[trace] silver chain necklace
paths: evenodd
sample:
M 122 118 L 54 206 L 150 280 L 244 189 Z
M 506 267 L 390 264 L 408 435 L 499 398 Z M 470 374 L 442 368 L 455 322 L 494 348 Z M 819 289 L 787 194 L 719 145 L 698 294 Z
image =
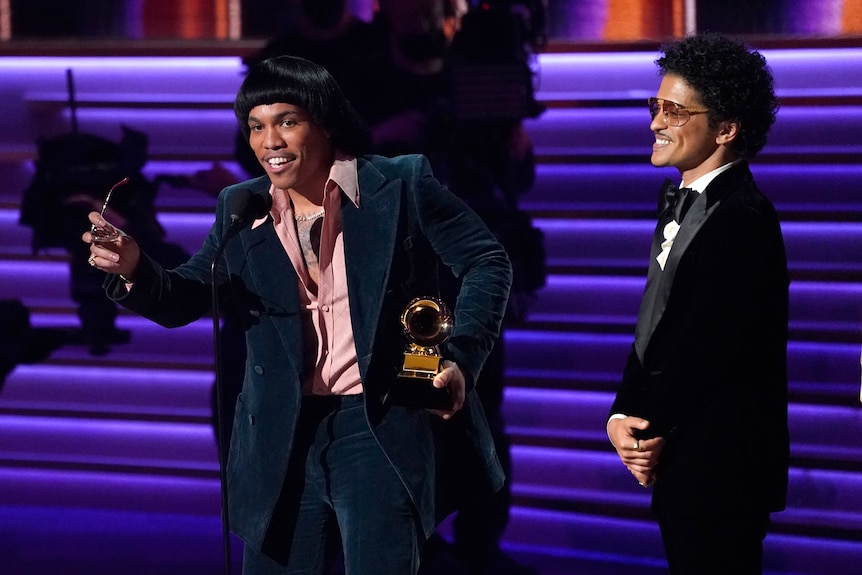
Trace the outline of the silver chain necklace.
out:
M 310 221 L 315 220 L 323 216 L 324 216 L 324 210 L 320 210 L 320 211 L 312 214 L 306 215 L 295 215 L 294 217 L 295 221 L 300 222 Z

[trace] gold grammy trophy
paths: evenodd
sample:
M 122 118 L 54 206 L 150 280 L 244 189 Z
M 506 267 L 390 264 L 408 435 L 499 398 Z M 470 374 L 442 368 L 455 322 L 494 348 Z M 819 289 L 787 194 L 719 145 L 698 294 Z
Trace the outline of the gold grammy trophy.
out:
M 430 296 L 414 298 L 407 306 L 401 316 L 401 326 L 408 343 L 403 355 L 403 364 L 398 376 L 396 395 L 402 398 L 398 403 L 408 403 L 423 407 L 446 408 L 451 404 L 447 389 L 434 388 L 431 382 L 441 370 L 442 359 L 438 346 L 448 340 L 454 327 L 453 318 L 446 304 L 440 299 Z

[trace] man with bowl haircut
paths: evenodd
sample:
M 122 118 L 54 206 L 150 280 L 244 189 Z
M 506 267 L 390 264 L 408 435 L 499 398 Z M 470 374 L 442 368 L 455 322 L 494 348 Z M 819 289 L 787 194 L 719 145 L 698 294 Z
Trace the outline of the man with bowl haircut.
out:
M 174 270 L 166 270 L 140 250 L 132 237 L 122 236 L 114 243 L 90 245 L 92 265 L 109 273 L 107 293 L 124 306 L 167 327 L 183 326 L 210 312 L 210 266 L 233 221 L 245 222 L 227 242 L 216 281 L 225 306 L 241 319 L 246 335 L 247 357 L 243 389 L 238 397 L 227 467 L 230 527 L 245 541 L 243 572 L 247 575 L 323 574 L 342 549 L 347 575 L 406 575 L 417 572 L 421 546 L 440 520 L 462 504 L 498 490 L 504 479 L 474 385 L 499 332 L 511 282 L 511 269 L 505 252 L 477 215 L 436 180 L 425 157 L 415 155 L 392 158 L 364 155 L 370 143 L 369 133 L 327 70 L 307 60 L 283 55 L 251 66 L 234 104 L 238 121 L 266 175 L 225 188 L 220 194 L 213 227 L 199 252 Z M 442 273 L 453 273 L 460 282 L 450 339 L 441 345 L 442 369 L 432 382 L 436 388 L 448 390 L 448 404 L 431 409 L 402 400 L 406 394 L 394 392 L 405 346 L 399 316 L 415 297 L 435 295 L 438 262 Z M 268 206 L 260 213 L 244 214 L 241 204 Z M 89 220 L 98 227 L 111 226 L 94 211 Z

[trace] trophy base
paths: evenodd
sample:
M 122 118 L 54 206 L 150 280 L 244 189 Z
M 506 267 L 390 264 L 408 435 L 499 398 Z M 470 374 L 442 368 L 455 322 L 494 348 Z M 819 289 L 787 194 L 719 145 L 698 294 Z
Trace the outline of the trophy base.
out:
M 403 364 L 401 376 L 433 379 L 439 373 L 441 365 L 441 356 L 434 354 L 410 353 L 405 353 L 403 359 Z
M 433 377 L 417 377 L 405 374 L 399 374 L 386 396 L 385 403 L 409 407 L 448 410 L 452 405 L 452 400 L 447 388 L 435 388 L 432 383 Z

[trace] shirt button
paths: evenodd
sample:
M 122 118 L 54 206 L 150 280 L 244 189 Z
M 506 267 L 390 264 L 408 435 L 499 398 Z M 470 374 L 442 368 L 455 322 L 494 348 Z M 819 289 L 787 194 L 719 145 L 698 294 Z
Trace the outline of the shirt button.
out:
M 329 312 L 329 308 L 330 309 L 328 305 L 324 305 L 320 307 L 323 312 Z

